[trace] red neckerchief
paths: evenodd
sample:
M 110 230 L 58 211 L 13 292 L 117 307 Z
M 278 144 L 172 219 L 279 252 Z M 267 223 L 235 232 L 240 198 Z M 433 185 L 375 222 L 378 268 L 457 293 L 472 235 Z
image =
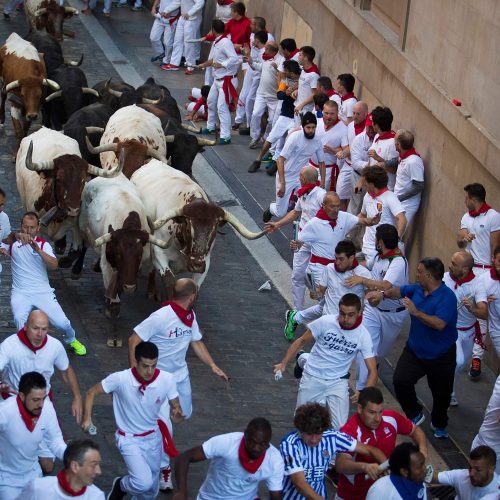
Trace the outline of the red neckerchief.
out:
M 162 307 L 169 305 L 181 321 L 187 326 L 192 327 L 194 319 L 194 312 L 191 310 L 186 310 L 179 305 L 175 302 L 171 301 L 167 301 L 162 303 Z
M 315 187 L 320 185 L 319 181 L 315 182 L 317 183 L 311 184 L 305 184 L 299 189 L 295 193 L 299 198 L 306 194 L 310 193 Z
M 360 315 L 352 327 L 344 327 L 339 323 L 341 329 L 346 330 L 353 330 L 360 326 L 362 322 L 362 315 Z
M 139 392 L 140 392 L 142 396 L 148 385 L 149 385 L 156 380 L 160 373 L 160 369 L 155 369 L 155 371 L 151 380 L 147 381 L 143 379 L 142 378 L 138 373 L 136 367 L 132 367 L 131 371 L 135 379 L 141 384 L 139 387 Z
M 493 266 L 490 270 L 490 276 L 493 280 L 498 281 L 500 281 L 500 275 L 497 273 L 495 268 Z
M 391 130 L 391 131 L 384 132 L 379 135 L 375 141 L 376 142 L 378 142 L 380 140 L 384 140 L 392 138 L 394 138 L 396 134 L 395 132 Z
M 224 0 L 224 1 L 223 5 L 226 6 L 227 6 L 232 4 L 234 0 Z
M 320 209 L 315 216 L 319 219 L 323 220 L 327 220 L 332 228 L 333 229 L 335 228 L 337 223 L 337 219 L 333 219 L 329 217 L 324 208 L 320 208 Z
M 415 149 L 413 147 L 401 155 L 400 156 L 400 161 L 405 160 L 403 159 L 407 158 L 412 155 L 416 155 L 416 156 L 420 157 L 419 153 L 417 153 Z
M 39 417 L 34 417 L 28 413 L 28 412 L 24 406 L 18 394 L 16 398 L 16 400 L 20 414 L 21 417 L 26 426 L 29 431 L 29 432 L 33 432 L 33 430 L 34 430 Z
M 387 191 L 389 190 L 387 186 L 374 193 L 375 194 L 367 193 L 374 199 L 381 195 Z
M 25 331 L 23 326 L 23 328 L 17 333 L 18 339 L 19 337 L 20 342 L 30 349 L 31 351 L 35 353 L 46 345 L 48 339 L 46 335 L 41 345 L 38 347 L 33 346 L 29 339 L 28 338 Z
M 390 250 L 389 250 L 385 253 L 380 255 L 380 259 L 393 259 L 391 258 L 402 256 L 401 250 L 398 248 Z
M 335 89 L 331 89 L 326 91 L 326 95 L 329 97 L 331 97 L 335 95 L 339 95 L 337 91 Z
M 275 57 L 274 55 L 270 55 L 270 54 L 263 53 L 262 58 L 264 61 L 271 60 Z
M 265 451 L 256 459 L 251 459 L 248 455 L 245 445 L 245 436 L 243 436 L 239 446 L 238 455 L 239 461 L 241 466 L 249 473 L 254 474 L 259 468 L 263 462 L 265 457 L 266 451 Z
M 218 37 L 220 38 L 218 38 L 214 41 L 214 45 L 215 45 L 219 42 L 224 38 L 227 38 L 227 35 L 225 34 L 223 34 Z
M 300 50 L 296 49 L 290 53 L 288 57 L 284 58 L 287 60 L 288 60 L 292 59 L 298 52 L 299 54 L 299 51 Z
M 358 135 L 365 129 L 366 125 L 366 117 L 365 120 L 359 124 L 354 124 L 355 135 L 357 136 Z
M 327 129 L 325 125 L 325 131 L 328 131 L 334 128 L 340 121 L 340 119 L 337 119 L 333 125 Z
M 479 215 L 487 212 L 492 207 L 487 204 L 488 203 L 483 203 L 480 208 L 476 211 L 473 210 L 468 212 L 471 217 L 475 217 L 479 216 Z
M 320 72 L 318 67 L 314 64 L 313 63 L 311 67 L 307 69 L 303 68 L 303 71 L 306 73 L 310 73 L 314 72 L 320 75 Z
M 58 483 L 61 489 L 67 494 L 74 497 L 83 495 L 88 487 L 84 486 L 80 489 L 81 490 L 76 491 L 72 489 L 67 479 L 64 469 L 57 474 Z
M 341 101 L 342 103 L 347 100 L 351 98 L 355 98 L 355 96 L 353 92 L 349 92 L 341 96 Z
M 454 281 L 455 284 L 454 289 L 456 289 L 463 284 L 472 281 L 475 277 L 474 273 L 471 270 L 468 275 L 462 279 L 458 279 L 454 277 L 451 273 L 449 274 L 450 278 Z
M 343 273 L 354 270 L 359 264 L 359 262 L 355 259 L 354 258 L 352 266 L 344 271 L 341 271 L 338 269 L 336 261 L 334 261 L 334 265 L 335 271 L 339 273 Z

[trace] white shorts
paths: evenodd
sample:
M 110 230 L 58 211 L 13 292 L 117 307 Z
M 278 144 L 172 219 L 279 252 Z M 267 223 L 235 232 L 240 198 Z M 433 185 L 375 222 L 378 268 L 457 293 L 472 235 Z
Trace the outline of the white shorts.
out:
M 338 176 L 336 187 L 336 191 L 338 195 L 341 200 L 350 200 L 352 193 L 352 167 L 345 162 Z

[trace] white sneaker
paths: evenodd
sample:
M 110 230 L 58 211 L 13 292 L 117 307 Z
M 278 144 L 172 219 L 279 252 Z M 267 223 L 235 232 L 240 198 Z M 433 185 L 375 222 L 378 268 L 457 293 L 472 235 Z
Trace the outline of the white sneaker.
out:
M 456 407 L 457 405 L 458 407 L 458 402 L 456 398 L 455 393 L 452 393 L 451 396 L 450 402 L 450 406 Z
M 170 465 L 166 468 L 161 470 L 160 473 L 160 490 L 162 491 L 173 490 L 173 485 L 171 472 L 172 472 Z
M 252 149 L 260 149 L 262 143 L 260 138 L 254 140 L 252 140 L 249 145 L 249 148 Z

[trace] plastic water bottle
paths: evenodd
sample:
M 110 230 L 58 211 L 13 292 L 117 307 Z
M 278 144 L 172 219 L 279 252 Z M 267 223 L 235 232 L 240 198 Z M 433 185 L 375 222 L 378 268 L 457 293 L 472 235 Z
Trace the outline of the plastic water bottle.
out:
M 95 425 L 91 424 L 88 428 L 88 430 L 87 431 L 90 436 L 95 436 L 97 433 L 97 427 L 96 429 Z

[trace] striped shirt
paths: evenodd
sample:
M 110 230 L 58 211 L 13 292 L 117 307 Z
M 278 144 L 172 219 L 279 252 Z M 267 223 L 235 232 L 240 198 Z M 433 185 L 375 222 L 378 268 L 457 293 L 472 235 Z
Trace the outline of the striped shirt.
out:
M 355 439 L 339 431 L 330 429 L 325 431 L 319 444 L 314 447 L 308 447 L 302 439 L 299 431 L 292 431 L 284 437 L 280 445 L 280 449 L 285 465 L 285 474 L 283 486 L 283 500 L 299 500 L 306 499 L 295 488 L 289 476 L 302 470 L 308 483 L 317 494 L 326 498 L 326 488 L 324 480 L 324 476 L 336 454 L 342 452 L 354 452 L 357 444 Z

